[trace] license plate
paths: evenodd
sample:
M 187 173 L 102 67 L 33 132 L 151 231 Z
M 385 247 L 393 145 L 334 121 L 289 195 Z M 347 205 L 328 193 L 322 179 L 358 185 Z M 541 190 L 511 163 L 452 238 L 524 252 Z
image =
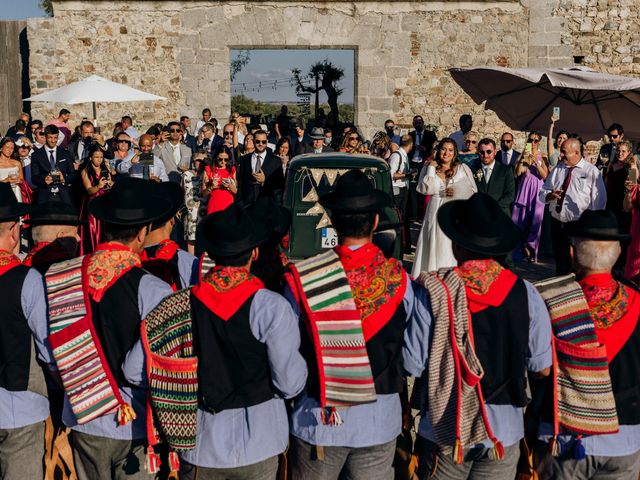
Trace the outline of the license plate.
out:
M 333 248 L 337 246 L 338 238 L 337 234 L 334 228 L 327 227 L 322 229 L 321 244 L 321 248 L 326 249 Z

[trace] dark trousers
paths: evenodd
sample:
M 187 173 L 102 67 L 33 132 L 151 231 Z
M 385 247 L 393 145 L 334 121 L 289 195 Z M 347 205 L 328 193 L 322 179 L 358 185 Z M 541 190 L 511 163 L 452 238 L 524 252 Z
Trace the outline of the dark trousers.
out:
M 399 189 L 397 194 L 394 194 L 394 199 L 393 197 L 395 207 L 400 211 L 401 216 L 401 220 L 403 223 L 403 247 L 405 251 L 409 250 L 411 246 L 411 237 L 410 226 L 411 222 L 406 221 L 406 215 L 408 195 L 408 188 L 404 187 Z
M 323 447 L 324 458 L 318 459 L 316 447 L 294 436 L 291 447 L 292 479 L 301 480 L 335 480 L 345 478 L 349 480 L 392 480 L 394 475 L 392 466 L 395 452 L 396 440 L 384 444 L 367 447 L 354 448 L 348 447 L 329 446 Z
M 43 479 L 43 461 L 45 450 L 44 427 L 46 422 L 42 421 L 34 424 L 12 429 L 0 429 L 0 478 L 5 480 Z
M 564 223 L 551 216 L 551 237 L 556 266 L 556 275 L 567 275 L 571 270 L 572 264 L 571 264 L 569 239 L 564 230 Z
M 119 440 L 85 434 L 71 430 L 71 443 L 74 454 L 74 461 L 79 480 L 134 480 L 153 479 L 156 475 L 147 473 L 145 469 L 146 456 L 145 451 L 145 440 Z
M 472 448 L 464 450 L 464 460 L 462 464 L 455 464 L 451 454 L 446 455 L 441 452 L 437 445 L 419 436 L 414 449 L 418 452 L 419 464 L 417 475 L 420 480 L 513 480 L 515 476 L 519 454 L 519 447 L 518 443 L 504 448 L 504 459 L 497 461 L 490 456 L 490 450 L 483 448 Z
M 181 465 L 180 478 L 183 480 L 275 480 L 278 469 L 278 457 L 274 456 L 258 463 L 241 467 L 231 468 L 211 468 L 199 467 L 192 465 L 181 459 Z

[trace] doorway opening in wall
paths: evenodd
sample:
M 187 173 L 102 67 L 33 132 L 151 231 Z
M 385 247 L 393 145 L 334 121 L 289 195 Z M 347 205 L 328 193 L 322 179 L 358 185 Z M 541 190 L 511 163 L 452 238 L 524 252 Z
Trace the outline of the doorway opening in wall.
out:
M 237 112 L 248 123 L 266 126 L 269 131 L 275 133 L 277 124 L 279 130 L 287 130 L 290 136 L 298 125 L 308 131 L 315 127 L 328 128 L 336 132 L 342 125 L 354 123 L 355 73 L 356 50 L 352 48 L 259 48 L 236 48 L 230 50 L 231 112 Z

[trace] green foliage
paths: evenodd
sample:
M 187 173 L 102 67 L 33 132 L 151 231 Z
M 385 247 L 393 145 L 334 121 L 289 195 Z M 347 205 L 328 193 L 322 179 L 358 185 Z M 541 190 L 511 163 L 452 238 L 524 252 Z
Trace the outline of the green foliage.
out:
M 302 110 L 296 103 L 269 103 L 254 100 L 244 95 L 236 95 L 231 97 L 231 110 L 243 114 L 249 114 L 262 116 L 266 120 L 275 118 L 279 113 L 282 104 L 288 105 L 288 115 L 294 118 L 300 117 Z M 354 122 L 354 108 L 352 104 L 339 104 L 339 116 L 341 122 Z M 320 104 L 320 108 L 324 109 L 325 113 L 329 113 L 329 108 L 328 104 Z M 313 109 L 311 117 L 313 117 Z
M 47 15 L 47 16 L 52 17 L 53 15 L 53 9 L 52 0 L 39 0 L 38 6 L 43 10 L 44 10 Z
M 231 61 L 230 72 L 230 78 L 232 82 L 238 73 L 247 65 L 250 60 L 251 55 L 249 50 L 240 50 L 236 58 Z

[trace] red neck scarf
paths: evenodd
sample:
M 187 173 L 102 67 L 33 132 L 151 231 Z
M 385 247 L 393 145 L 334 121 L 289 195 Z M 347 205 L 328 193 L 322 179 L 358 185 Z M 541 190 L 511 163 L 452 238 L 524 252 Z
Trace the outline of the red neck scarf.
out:
M 471 260 L 466 262 L 455 268 L 462 279 L 465 287 L 470 313 L 477 313 L 489 307 L 496 307 L 502 304 L 517 281 L 517 276 L 510 271 L 504 268 L 493 259 L 486 260 Z
M 84 276 L 89 295 L 93 298 L 94 301 L 99 302 L 108 288 L 112 286 L 116 281 L 133 268 L 141 266 L 141 261 L 139 255 L 127 246 L 116 242 L 108 242 L 98 246 L 95 251 L 90 257 L 87 263 L 86 271 Z
M 596 333 L 600 343 L 605 344 L 609 363 L 613 360 L 622 348 L 634 331 L 640 314 L 640 293 L 616 281 L 609 273 L 588 276 L 579 281 L 590 309 L 596 329 Z
M 204 275 L 200 284 L 192 288 L 191 292 L 215 314 L 226 321 L 246 302 L 248 298 L 259 290 L 264 288 L 263 282 L 253 275 L 245 267 L 221 267 L 215 266 Z
M 0 275 L 2 275 L 18 265 L 23 264 L 18 257 L 12 253 L 0 249 Z
M 340 245 L 334 249 L 339 256 L 348 280 L 356 306 L 361 315 L 363 333 L 366 342 L 372 337 L 392 318 L 403 299 L 407 285 L 407 277 L 401 263 L 394 259 L 387 259 L 379 248 L 371 243 L 367 243 L 356 250 Z
M 144 249 L 140 256 L 141 260 L 144 262 L 150 260 L 162 260 L 167 261 L 172 259 L 176 254 L 179 249 L 178 245 L 174 240 L 166 239 L 161 241 L 158 245 L 154 256 L 150 257 L 148 253 L 147 248 L 151 249 L 152 248 L 156 247 L 156 245 L 151 246 Z

